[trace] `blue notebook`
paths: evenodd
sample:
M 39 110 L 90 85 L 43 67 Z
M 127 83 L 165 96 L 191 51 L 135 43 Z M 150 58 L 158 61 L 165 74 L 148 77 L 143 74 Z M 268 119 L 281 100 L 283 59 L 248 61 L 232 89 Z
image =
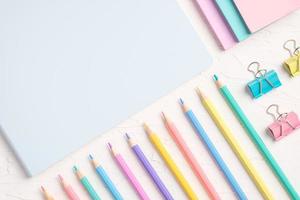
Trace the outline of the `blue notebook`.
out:
M 211 58 L 197 34 L 175 0 L 154 0 L 148 1 L 134 0 L 98 1 L 64 0 L 55 1 L 43 0 L 14 0 L 10 1 L 0 0 L 0 122 L 4 136 L 11 145 L 29 175 L 37 174 L 75 150 L 124 120 L 198 74 L 211 64 Z
M 233 0 L 215 0 L 216 3 L 220 11 L 223 15 L 227 22 L 232 32 L 237 40 L 237 41 L 241 41 L 249 37 L 250 36 L 250 32 L 242 17 L 239 12 Z

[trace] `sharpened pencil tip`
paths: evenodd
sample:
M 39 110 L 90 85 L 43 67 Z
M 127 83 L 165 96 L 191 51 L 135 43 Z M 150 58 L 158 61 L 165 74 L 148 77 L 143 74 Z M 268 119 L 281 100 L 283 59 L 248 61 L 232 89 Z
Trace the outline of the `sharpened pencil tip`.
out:
M 117 153 L 110 142 L 107 143 L 107 144 L 110 151 L 113 155 L 116 155 Z
M 88 157 L 90 159 L 88 160 L 93 160 L 94 158 L 90 153 Z
M 170 119 L 168 115 L 167 115 L 163 112 L 161 112 L 161 115 L 164 122 L 166 123 L 170 122 Z
M 181 99 L 180 97 L 179 102 L 182 106 L 183 104 L 184 106 L 184 102 L 182 98 Z
M 218 77 L 215 73 L 213 76 L 214 81 L 218 81 L 219 78 Z
M 132 139 L 131 138 L 128 133 L 125 133 L 125 138 L 128 140 Z
M 75 174 L 78 170 L 78 168 L 75 164 L 75 166 L 73 166 L 73 172 L 75 172 Z
M 201 99 L 205 98 L 205 96 L 201 89 L 198 87 L 197 86 L 196 91 L 198 95 Z
M 107 144 L 110 150 L 112 150 L 112 146 L 110 142 L 107 143 Z
M 224 86 L 222 82 L 221 82 L 216 74 L 213 76 L 214 81 L 216 85 L 219 89 L 223 87 Z
M 58 178 L 60 182 L 63 182 L 64 179 L 63 178 L 60 174 L 58 174 Z
M 180 103 L 182 109 L 183 109 L 184 112 L 186 112 L 190 109 L 189 108 L 185 103 L 181 97 L 179 100 L 179 104 Z
M 151 130 L 149 126 L 145 123 L 143 123 L 143 127 L 145 131 L 147 134 L 151 133 Z
M 161 112 L 161 116 L 164 121 L 168 120 L 166 118 L 166 116 L 164 112 Z

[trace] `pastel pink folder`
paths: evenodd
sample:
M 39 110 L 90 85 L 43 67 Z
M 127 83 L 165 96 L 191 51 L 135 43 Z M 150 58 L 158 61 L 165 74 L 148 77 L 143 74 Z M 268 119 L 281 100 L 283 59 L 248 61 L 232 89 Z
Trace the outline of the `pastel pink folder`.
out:
M 281 119 L 274 122 L 270 125 L 269 124 L 267 131 L 268 129 L 269 134 L 273 137 L 273 139 L 277 141 L 288 135 L 294 131 L 296 129 L 300 128 L 300 122 L 298 117 L 296 113 L 295 112 L 291 112 L 287 114 L 286 117 L 282 118 Z
M 250 31 L 250 32 L 254 32 L 285 16 L 300 7 L 300 0 L 234 0 L 234 1 Z
M 218 39 L 223 49 L 227 49 L 230 48 L 236 44 L 233 34 L 227 25 L 223 17 L 219 12 L 219 11 L 214 2 L 214 0 L 197 0 L 197 2 L 199 6 L 202 13 L 206 19 L 206 20 L 214 33 L 216 38 Z

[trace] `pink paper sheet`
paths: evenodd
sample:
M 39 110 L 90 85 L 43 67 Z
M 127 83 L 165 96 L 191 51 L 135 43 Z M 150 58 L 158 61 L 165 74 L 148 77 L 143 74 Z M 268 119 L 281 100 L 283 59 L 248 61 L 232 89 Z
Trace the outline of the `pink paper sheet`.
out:
M 279 19 L 285 16 L 291 12 L 299 8 L 300 6 L 300 0 L 234 0 L 234 2 L 238 8 L 240 12 L 250 31 L 253 32 L 257 31 L 262 28 Z
M 219 41 L 223 49 L 227 49 L 235 45 L 236 43 L 233 34 L 227 25 L 223 17 L 219 12 L 219 11 L 214 2 L 214 0 L 197 0 L 197 2 L 201 10 L 207 21 L 214 33 L 216 37 Z

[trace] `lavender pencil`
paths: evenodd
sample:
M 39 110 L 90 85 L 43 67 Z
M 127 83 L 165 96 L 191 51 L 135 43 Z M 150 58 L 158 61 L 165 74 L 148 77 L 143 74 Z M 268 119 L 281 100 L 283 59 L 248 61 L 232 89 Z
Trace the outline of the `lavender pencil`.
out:
M 150 176 L 157 187 L 164 198 L 166 200 L 173 200 L 173 198 L 168 190 L 158 175 L 155 170 L 146 157 L 138 144 L 134 143 L 128 134 L 126 132 L 126 138 L 131 148 L 143 166 L 144 168 Z

